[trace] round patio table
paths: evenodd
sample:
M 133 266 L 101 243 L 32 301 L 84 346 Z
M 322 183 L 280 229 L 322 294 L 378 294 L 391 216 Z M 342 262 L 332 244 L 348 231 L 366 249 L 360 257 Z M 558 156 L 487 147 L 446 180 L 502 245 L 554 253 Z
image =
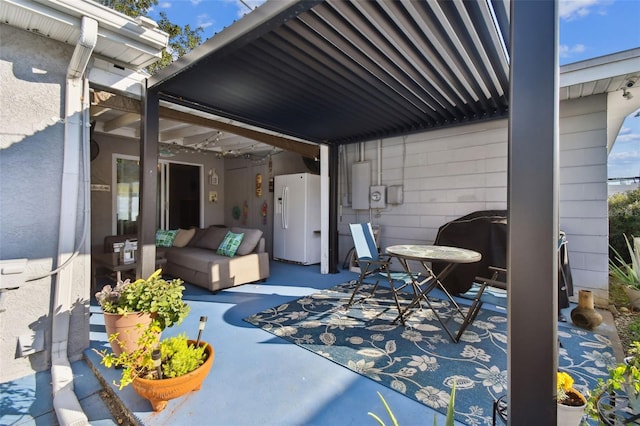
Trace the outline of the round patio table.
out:
M 432 305 L 428 297 L 429 293 L 438 288 L 443 292 L 460 315 L 464 318 L 465 316 L 460 307 L 442 283 L 443 279 L 455 269 L 456 265 L 481 261 L 482 255 L 478 252 L 467 249 L 447 246 L 433 245 L 395 245 L 386 248 L 386 253 L 397 258 L 405 271 L 411 279 L 414 292 L 414 297 L 410 304 L 399 315 L 394 321 L 400 319 L 402 323 L 414 307 L 420 307 L 422 301 L 426 302 L 447 333 L 453 341 L 457 343 L 458 339 L 449 329 Z M 411 270 L 408 261 L 416 261 L 420 263 L 427 273 L 425 278 Z M 434 262 L 447 264 L 439 274 L 434 273 L 430 264 Z

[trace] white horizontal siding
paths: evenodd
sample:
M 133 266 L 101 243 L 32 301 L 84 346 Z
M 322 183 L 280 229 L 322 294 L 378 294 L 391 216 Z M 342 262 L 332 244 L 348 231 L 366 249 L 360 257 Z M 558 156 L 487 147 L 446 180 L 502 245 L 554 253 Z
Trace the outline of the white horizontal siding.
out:
M 449 221 L 477 210 L 505 209 L 507 200 L 508 132 L 506 119 L 363 143 L 365 160 L 371 162 L 372 184 L 393 185 L 403 185 L 404 201 L 402 205 L 388 205 L 386 209 L 354 212 L 344 207 L 339 229 L 345 229 L 349 221 L 371 222 L 382 226 L 381 247 L 397 244 L 433 243 L 439 227 Z M 570 260 L 576 289 L 587 288 L 599 295 L 606 294 L 608 286 L 607 269 L 608 225 L 607 200 L 606 97 L 596 96 L 586 99 L 562 102 L 560 112 L 560 145 L 559 170 L 560 228 L 567 233 Z M 357 145 L 346 146 L 347 159 L 357 159 Z M 378 173 L 378 146 L 381 146 L 381 171 Z M 347 249 L 351 246 L 343 238 L 341 243 Z

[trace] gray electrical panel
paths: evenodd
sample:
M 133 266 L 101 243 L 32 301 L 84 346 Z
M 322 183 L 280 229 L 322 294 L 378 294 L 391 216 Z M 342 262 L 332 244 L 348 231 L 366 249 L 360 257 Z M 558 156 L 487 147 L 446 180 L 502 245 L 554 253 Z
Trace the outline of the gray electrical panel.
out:
M 392 185 L 387 188 L 387 203 L 394 205 L 398 205 L 403 203 L 403 185 Z

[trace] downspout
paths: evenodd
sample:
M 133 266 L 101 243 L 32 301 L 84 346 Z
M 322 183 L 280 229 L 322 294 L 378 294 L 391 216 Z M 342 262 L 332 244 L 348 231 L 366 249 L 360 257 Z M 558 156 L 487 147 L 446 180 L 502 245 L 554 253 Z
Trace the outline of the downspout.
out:
M 86 164 L 87 160 L 85 145 L 88 134 L 86 118 L 88 91 L 88 82 L 84 76 L 89 60 L 97 42 L 98 21 L 82 16 L 80 36 L 67 70 L 65 96 L 64 158 L 63 163 L 58 252 L 58 265 L 65 265 L 85 243 L 81 242 L 76 249 L 76 234 L 78 210 L 80 178 L 80 163 L 85 165 L 84 174 L 87 170 Z M 70 313 L 74 302 L 72 293 L 73 277 L 73 263 L 69 262 L 67 266 L 62 268 L 56 276 L 54 295 L 52 326 L 52 340 L 51 369 L 54 407 L 58 421 L 62 425 L 89 425 L 88 419 L 83 410 L 74 391 L 73 374 L 67 354 L 68 346 Z M 85 207 L 84 227 L 88 226 L 88 213 Z M 84 158 L 80 157 L 80 152 L 85 152 Z

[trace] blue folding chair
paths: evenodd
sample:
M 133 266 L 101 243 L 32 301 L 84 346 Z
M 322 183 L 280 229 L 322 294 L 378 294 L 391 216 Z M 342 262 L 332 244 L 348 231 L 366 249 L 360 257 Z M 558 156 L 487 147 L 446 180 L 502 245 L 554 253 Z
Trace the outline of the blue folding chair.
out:
M 348 309 L 354 302 L 355 296 L 366 278 L 373 276 L 385 277 L 388 281 L 394 300 L 397 309 L 400 314 L 401 310 L 397 293 L 412 282 L 404 273 L 391 272 L 390 268 L 391 260 L 391 256 L 380 254 L 377 246 L 372 228 L 370 223 L 361 223 L 357 224 L 350 224 L 351 233 L 353 238 L 356 255 L 360 270 L 360 274 L 350 299 L 347 305 Z M 380 280 L 376 278 L 374 286 L 370 294 L 358 300 L 360 301 L 372 296 L 378 287 Z

